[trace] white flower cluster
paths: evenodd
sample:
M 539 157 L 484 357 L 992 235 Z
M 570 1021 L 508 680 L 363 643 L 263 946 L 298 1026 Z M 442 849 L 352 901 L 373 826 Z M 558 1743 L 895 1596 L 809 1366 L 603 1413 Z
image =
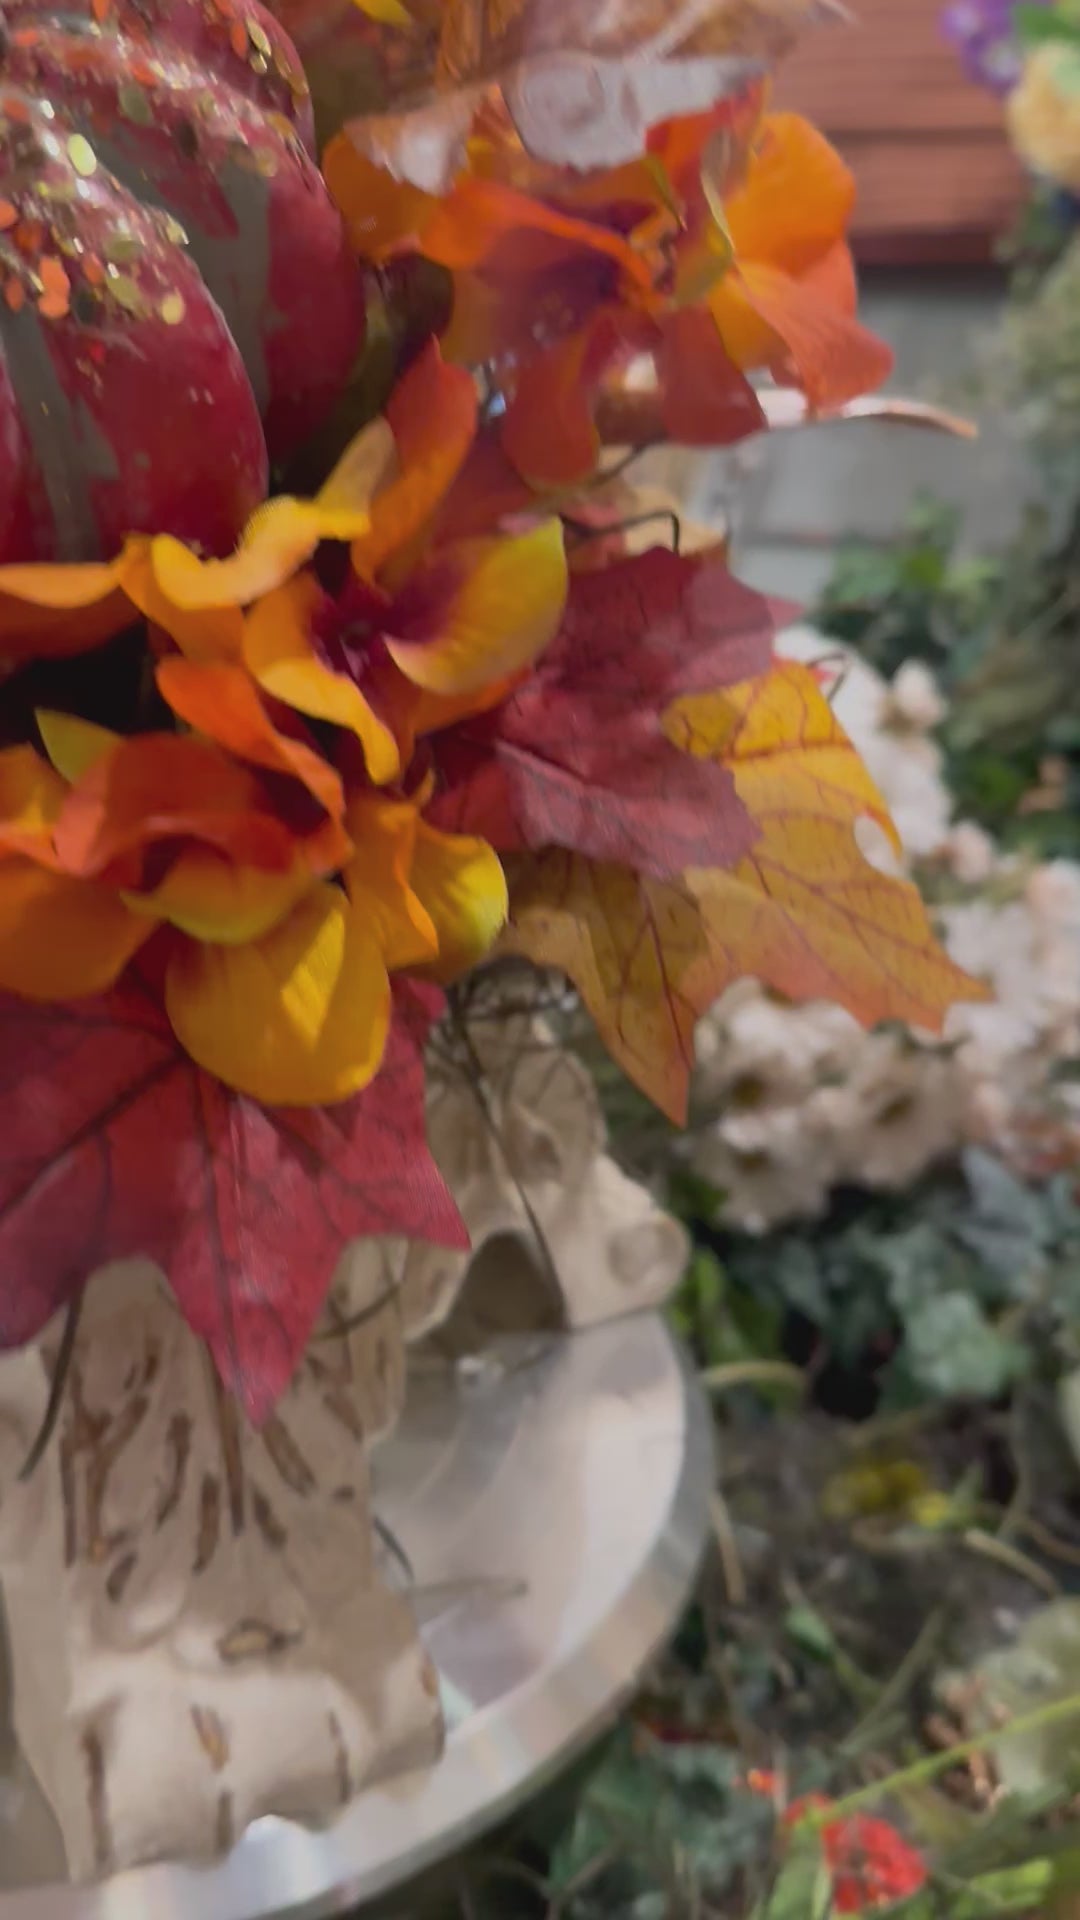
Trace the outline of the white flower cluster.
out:
M 684 1149 L 694 1171 L 724 1195 L 720 1219 L 754 1233 L 789 1219 L 822 1214 L 832 1190 L 843 1183 L 901 1190 L 936 1160 L 975 1140 L 1009 1149 L 1038 1118 L 1080 1142 L 1080 1083 L 1061 1077 L 1063 1063 L 1080 1063 L 1080 866 L 1062 860 L 1034 868 L 1003 854 L 971 823 L 950 826 L 951 805 L 933 732 L 945 709 L 933 677 L 921 663 L 907 663 L 890 686 L 862 662 L 811 628 L 795 628 L 781 636 L 781 653 L 836 666 L 835 708 L 891 808 L 911 863 L 932 862 L 951 877 L 965 897 L 937 915 L 941 935 L 957 963 L 991 983 L 994 1001 L 953 1008 L 943 1039 L 887 1028 L 867 1033 L 844 1011 L 820 1002 L 792 1008 L 749 981 L 727 994 L 699 1027 L 692 1124 Z

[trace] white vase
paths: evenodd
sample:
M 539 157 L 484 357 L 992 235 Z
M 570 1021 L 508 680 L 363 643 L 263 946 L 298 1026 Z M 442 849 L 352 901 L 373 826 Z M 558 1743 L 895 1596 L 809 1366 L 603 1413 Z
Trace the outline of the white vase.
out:
M 404 1374 L 401 1305 L 395 1298 L 346 1338 L 325 1321 L 272 1419 L 255 1431 L 220 1387 L 205 1349 L 189 1332 L 154 1268 L 131 1262 L 99 1273 L 87 1290 L 56 1432 L 28 1482 L 17 1475 L 45 1408 L 61 1330 L 56 1321 L 36 1345 L 0 1361 L 0 1564 L 14 1683 L 13 1718 L 18 1742 L 56 1816 L 72 1876 L 88 1878 L 159 1858 L 205 1858 L 228 1849 L 250 1821 L 267 1812 L 318 1823 L 383 1775 L 432 1761 L 441 1747 L 438 1686 L 405 1600 L 390 1591 L 376 1568 L 365 1449 L 398 1413 Z M 346 1278 L 335 1294 L 335 1314 L 355 1313 L 364 1300 Z
M 0 1357 L 0 1581 L 7 1615 L 17 1741 L 57 1821 L 72 1878 L 94 1878 L 156 1860 L 207 1859 L 227 1852 L 251 1821 L 269 1813 L 320 1826 L 373 1784 L 435 1762 L 442 1738 L 438 1682 L 407 1603 L 380 1572 L 369 1492 L 367 1452 L 401 1414 L 407 1344 L 438 1327 L 461 1294 L 469 1342 L 481 1344 L 492 1330 L 545 1318 L 580 1327 L 660 1302 L 677 1281 L 687 1254 L 684 1232 L 607 1157 L 603 1121 L 589 1074 L 530 1022 L 500 1020 L 477 1025 L 472 1043 L 486 1073 L 482 1104 L 459 1067 L 431 1062 L 427 1116 L 432 1147 L 474 1239 L 468 1256 L 409 1242 L 367 1240 L 350 1249 L 295 1379 L 262 1429 L 248 1426 L 154 1267 L 136 1261 L 101 1271 L 87 1286 L 53 1439 L 28 1480 L 19 1473 L 44 1416 L 62 1340 L 62 1317 L 30 1348 Z M 523 1301 L 508 1277 L 515 1267 L 539 1286 Z M 528 1251 L 527 1262 L 499 1259 L 507 1235 Z

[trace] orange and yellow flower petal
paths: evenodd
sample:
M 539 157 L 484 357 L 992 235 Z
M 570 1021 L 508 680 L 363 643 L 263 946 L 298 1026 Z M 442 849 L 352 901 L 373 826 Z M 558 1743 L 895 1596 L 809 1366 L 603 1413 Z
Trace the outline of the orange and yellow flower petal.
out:
M 298 837 L 266 809 L 256 775 L 224 755 L 216 746 L 190 735 L 148 734 L 122 740 L 94 761 L 68 792 L 55 829 L 55 846 L 65 872 L 91 878 L 119 861 L 140 855 L 156 842 L 185 839 L 214 848 L 236 863 L 284 873 L 292 867 Z
M 445 549 L 411 581 L 393 609 L 393 633 L 385 635 L 387 650 L 406 677 L 427 692 L 447 696 L 472 694 L 527 667 L 554 638 L 564 611 L 568 577 L 561 522 L 552 519 L 519 536 L 470 541 Z
M 321 520 L 320 538 L 346 541 L 356 538 L 368 523 L 371 505 L 380 491 L 396 473 L 399 454 L 396 437 L 390 418 L 386 415 L 375 418 L 356 434 L 343 452 L 312 503 Z
M 802 288 L 811 292 L 837 312 L 855 320 L 858 308 L 858 293 L 854 263 L 850 247 L 845 240 L 839 240 L 822 252 L 800 277 L 799 283 Z
M 355 0 L 360 10 L 376 22 L 415 32 L 417 28 L 417 21 L 401 0 Z
M 72 714 L 50 709 L 38 709 L 35 718 L 51 766 L 68 786 L 77 782 L 100 760 L 121 742 L 122 736 L 111 730 Z
M 821 409 L 839 405 L 881 385 L 892 370 L 892 351 L 814 285 L 812 278 L 802 283 L 772 266 L 754 262 L 735 270 L 716 288 L 708 301 L 724 346 L 734 363 L 744 369 L 766 366 L 781 380 L 792 369 L 812 406 Z
M 464 368 L 480 366 L 499 360 L 513 353 L 530 334 L 535 318 L 535 289 L 529 283 L 491 279 L 478 272 L 454 274 L 450 318 L 440 337 L 442 352 L 447 360 Z
M 424 691 L 399 677 L 411 696 L 409 719 L 414 740 L 429 734 L 437 733 L 462 721 L 489 712 L 508 698 L 527 673 L 516 673 L 489 683 L 479 690 L 465 694 L 441 695 Z
M 267 502 L 247 525 L 240 547 L 225 560 L 203 560 L 173 536 L 161 535 L 153 540 L 151 557 L 156 585 L 167 600 L 185 613 L 223 606 L 242 607 L 278 587 L 312 556 L 320 538 L 318 518 L 312 504 L 285 496 Z
M 702 225 L 679 248 L 676 255 L 673 302 L 676 309 L 692 308 L 707 300 L 710 293 L 729 271 L 735 258 L 730 238 L 725 228 L 708 214 Z
M 489 427 L 478 435 L 453 485 L 444 499 L 435 520 L 434 540 L 444 543 L 491 532 L 503 522 L 538 510 L 538 497 L 509 459 L 502 440 L 503 421 L 496 427 Z
M 65 784 L 56 771 L 28 744 L 0 750 L 0 849 L 7 853 L 23 853 L 44 865 L 56 864 L 51 838 L 66 794 Z
M 122 588 L 123 555 L 110 564 L 19 564 L 0 567 L 0 659 L 15 662 L 48 657 L 61 657 L 85 651 L 118 633 L 131 619 L 131 610 Z
M 471 271 L 497 255 L 500 273 L 534 275 L 577 254 L 600 254 L 613 261 L 628 285 L 647 293 L 650 287 L 649 269 L 620 234 L 601 224 L 560 212 L 543 201 L 492 180 L 464 178 L 438 207 L 424 231 L 424 255 L 453 271 Z
M 240 947 L 182 943 L 170 961 L 165 984 L 166 1007 L 178 1039 L 199 1065 L 237 1090 L 269 1105 L 326 1105 L 350 1098 L 370 1082 L 381 1064 L 391 1015 L 390 982 L 378 940 L 361 906 L 353 906 L 340 888 L 326 883 L 311 889 L 287 918 L 259 941 Z
M 845 233 L 855 200 L 855 183 L 851 171 L 825 137 L 801 115 L 786 112 L 765 115 L 742 185 L 723 199 L 725 227 L 738 262 L 762 261 L 797 277 Z
M 416 806 L 408 802 L 390 801 L 376 795 L 359 795 L 350 803 L 346 821 L 355 850 L 344 872 L 345 886 L 356 909 L 368 915 L 379 941 L 389 971 L 431 963 L 438 953 L 438 936 L 431 918 L 411 885 L 411 870 L 417 836 L 418 816 Z
M 663 428 L 667 436 L 679 445 L 725 446 L 765 428 L 766 421 L 758 397 L 721 339 L 715 321 L 708 308 L 685 308 L 665 316 L 655 359 Z
M 372 708 L 352 679 L 325 666 L 318 656 L 312 638 L 312 620 L 326 598 L 314 577 L 303 573 L 258 601 L 246 618 L 243 653 L 249 670 L 263 691 L 305 715 L 347 729 L 361 742 L 370 778 L 379 786 L 396 778 L 401 770 L 401 754 L 393 732 Z
M 246 668 L 220 662 L 201 663 L 173 657 L 160 663 L 156 674 L 159 690 L 174 713 L 198 732 L 217 741 L 238 758 L 298 778 L 332 817 L 340 817 L 345 806 L 341 778 L 315 748 L 277 727 L 267 711 L 256 685 Z
M 505 924 L 508 907 L 507 885 L 502 865 L 492 848 L 482 840 L 439 832 L 421 820 L 418 824 L 409 881 L 430 917 L 438 939 L 438 957 L 426 970 L 438 980 L 449 983 L 486 957 Z
M 243 613 L 238 605 L 206 606 L 185 610 L 174 603 L 158 582 L 153 559 L 154 543 L 149 537 L 129 541 L 124 555 L 123 580 L 125 594 L 150 624 L 168 636 L 185 657 L 193 661 L 235 661 L 240 657 L 243 631 Z
M 313 885 L 309 864 L 299 857 L 287 872 L 270 872 L 236 865 L 210 848 L 193 848 L 183 852 L 157 887 L 136 893 L 129 891 L 122 895 L 131 912 L 167 922 L 197 940 L 234 946 L 258 940 L 287 916 Z
M 385 425 L 392 436 L 396 465 L 384 469 L 384 479 L 371 500 L 370 525 L 352 542 L 352 561 L 361 578 L 374 579 L 391 557 L 398 557 L 407 568 L 414 543 L 423 532 L 462 467 L 475 437 L 478 410 L 477 393 L 471 373 L 444 362 L 436 342 L 430 343 L 398 385 L 387 406 Z
M 437 198 L 393 176 L 357 150 L 346 131 L 334 136 L 323 155 L 323 169 L 327 184 L 344 217 L 353 246 L 362 258 L 378 262 L 386 259 L 409 243 L 418 244 L 438 203 Z
M 731 271 L 710 295 L 708 305 L 726 352 L 734 364 L 744 371 L 762 370 L 784 353 L 783 344 L 776 331 L 759 313 L 741 273 Z M 773 282 L 785 281 L 787 276 L 772 274 Z
M 751 142 L 761 125 L 767 83 L 759 82 L 703 113 L 682 115 L 653 127 L 647 141 L 648 158 L 681 197 L 690 201 L 699 185 L 703 165 L 709 168 L 715 187 L 724 194 L 731 190 L 732 182 L 727 176 L 742 179 Z M 717 145 L 720 159 L 727 164 L 717 164 Z
M 322 540 L 350 541 L 359 537 L 370 526 L 370 503 L 394 456 L 393 438 L 385 420 L 375 420 L 356 437 L 312 501 L 281 495 L 262 504 L 248 521 L 235 552 L 225 560 L 203 560 L 172 536 L 159 535 L 151 542 L 151 561 L 156 585 L 168 601 L 183 611 L 245 606 L 278 587 L 306 563 Z
M 74 999 L 103 992 L 112 985 L 153 929 L 153 923 L 132 913 L 116 893 L 104 887 L 49 871 L 32 860 L 17 857 L 0 862 L 0 989 L 34 1000 L 48 1001 Z
M 516 394 L 510 402 L 503 425 L 502 445 L 519 472 L 535 487 L 558 489 L 584 480 L 597 469 L 601 444 L 594 422 L 594 408 L 602 381 L 636 353 L 654 344 L 656 325 L 647 317 L 615 307 L 601 308 L 577 334 L 531 357 L 523 369 Z
M 297 858 L 302 861 L 312 876 L 325 877 L 338 874 L 352 855 L 353 847 L 343 822 L 326 815 L 313 827 L 298 837 L 296 844 Z

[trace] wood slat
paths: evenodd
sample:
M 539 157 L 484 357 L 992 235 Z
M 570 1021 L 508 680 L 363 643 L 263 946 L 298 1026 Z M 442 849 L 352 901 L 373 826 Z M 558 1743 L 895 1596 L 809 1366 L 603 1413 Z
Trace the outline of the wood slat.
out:
M 832 138 L 857 172 L 860 194 L 852 238 L 864 258 L 947 259 L 949 239 L 957 240 L 957 257 L 984 258 L 1011 224 L 1028 191 L 1022 170 L 1009 148 L 1000 101 L 966 81 L 955 54 L 940 32 L 941 0 L 858 0 L 858 18 L 851 27 L 831 27 L 809 34 L 781 68 L 775 85 L 775 104 L 803 110 Z
M 1001 141 L 990 138 L 968 140 L 930 137 L 882 139 L 872 136 L 857 136 L 845 142 L 846 155 L 856 174 L 860 190 L 852 230 L 856 243 L 902 236 L 947 239 L 950 235 L 980 233 L 990 242 L 1008 230 L 1027 190 L 1010 151 Z

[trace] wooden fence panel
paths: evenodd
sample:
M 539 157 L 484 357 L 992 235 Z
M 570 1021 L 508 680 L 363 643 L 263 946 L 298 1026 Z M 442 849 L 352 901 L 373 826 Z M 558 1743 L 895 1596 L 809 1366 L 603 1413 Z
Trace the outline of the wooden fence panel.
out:
M 852 0 L 857 17 L 851 26 L 824 27 L 808 34 L 777 74 L 775 104 L 803 110 L 836 142 L 856 171 L 860 192 L 853 236 L 862 259 L 923 264 L 984 260 L 992 256 L 995 241 L 1008 230 L 1025 196 L 1024 177 L 1007 141 L 1000 102 L 966 80 L 957 57 L 940 30 L 941 0 Z

